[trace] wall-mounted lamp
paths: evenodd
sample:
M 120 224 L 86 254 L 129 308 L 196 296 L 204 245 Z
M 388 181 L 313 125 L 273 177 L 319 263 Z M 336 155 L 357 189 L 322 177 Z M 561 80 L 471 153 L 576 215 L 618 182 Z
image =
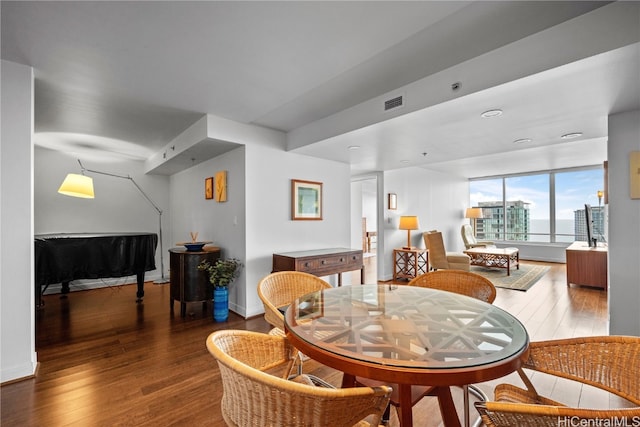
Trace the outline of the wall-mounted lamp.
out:
M 74 197 L 87 198 L 94 198 L 93 178 L 84 175 L 86 172 L 110 176 L 129 180 L 134 185 L 157 212 L 159 217 L 159 229 L 161 272 L 161 278 L 153 283 L 159 284 L 164 283 L 168 283 L 169 280 L 165 278 L 164 273 L 163 255 L 164 257 L 162 231 L 162 211 L 150 198 L 135 181 L 130 175 L 119 175 L 106 172 L 98 171 L 84 168 L 79 159 L 78 160 L 81 170 L 81 174 L 77 174 L 69 173 L 59 188 L 58 193 Z
M 403 230 L 407 230 L 407 245 L 402 249 L 412 249 L 410 235 L 410 230 L 417 230 L 420 228 L 418 218 L 417 216 L 400 216 L 399 229 Z

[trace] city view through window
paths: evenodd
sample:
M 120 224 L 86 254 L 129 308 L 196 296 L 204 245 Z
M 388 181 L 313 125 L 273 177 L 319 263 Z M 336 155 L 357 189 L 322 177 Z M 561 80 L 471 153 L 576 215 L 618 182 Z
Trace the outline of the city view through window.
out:
M 585 204 L 590 205 L 592 210 L 594 237 L 599 241 L 604 241 L 604 200 L 602 196 L 604 188 L 603 167 L 582 168 L 584 169 L 562 170 L 524 175 L 498 177 L 470 180 L 470 206 L 483 208 L 483 218 L 476 221 L 476 234 L 479 239 L 515 241 L 548 242 L 587 241 L 587 230 L 585 216 Z

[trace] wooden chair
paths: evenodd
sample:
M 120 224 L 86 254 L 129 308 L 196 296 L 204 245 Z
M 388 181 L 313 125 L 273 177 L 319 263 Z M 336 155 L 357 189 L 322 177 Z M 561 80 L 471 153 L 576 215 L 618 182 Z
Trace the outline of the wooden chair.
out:
M 222 379 L 223 393 L 221 404 L 222 415 L 227 425 L 240 427 L 249 426 L 309 426 L 313 427 L 336 426 L 378 426 L 383 412 L 387 406 L 391 390 L 387 387 L 361 387 L 342 389 L 329 389 L 299 383 L 266 373 L 284 366 L 285 378 L 292 362 L 292 355 L 297 352 L 284 337 L 265 334 L 250 331 L 224 330 L 210 334 L 206 342 L 207 348 L 217 361 Z
M 602 336 L 598 337 L 573 338 L 536 342 L 531 342 L 529 358 L 522 367 L 567 379 L 602 389 L 625 399 L 635 406 L 621 409 L 594 409 L 567 407 L 560 403 L 538 394 L 533 385 L 522 369 L 518 371 L 526 386 L 526 390 L 509 384 L 500 384 L 495 388 L 495 402 L 478 402 L 474 404 L 487 426 L 558 426 L 559 420 L 571 420 L 571 425 L 596 425 L 593 420 L 625 420 L 630 424 L 615 424 L 628 425 L 640 421 L 640 337 Z
M 490 280 L 477 274 L 470 272 L 458 270 L 437 270 L 416 277 L 409 282 L 408 286 L 417 286 L 442 290 L 469 296 L 483 301 L 492 304 L 496 297 L 496 288 Z
M 407 286 L 418 286 L 442 290 L 469 296 L 492 304 L 496 297 L 496 288 L 489 280 L 482 276 L 469 272 L 457 270 L 440 270 L 430 272 L 416 277 L 409 282 Z M 415 406 L 424 396 L 435 396 L 436 388 L 427 386 L 412 386 L 412 398 L 411 407 Z M 385 383 L 365 378 L 357 377 L 355 382 L 360 385 L 369 386 L 381 385 Z M 400 409 L 399 396 L 397 391 L 398 387 L 393 387 L 390 404 Z M 485 397 L 476 387 L 470 388 L 470 392 L 484 399 Z M 385 420 L 388 418 L 388 411 L 384 416 Z
M 446 252 L 442 236 L 442 232 L 434 231 L 423 232 L 423 237 L 427 248 L 429 251 L 429 264 L 432 269 L 449 269 L 469 271 L 470 267 L 470 257 L 464 253 Z

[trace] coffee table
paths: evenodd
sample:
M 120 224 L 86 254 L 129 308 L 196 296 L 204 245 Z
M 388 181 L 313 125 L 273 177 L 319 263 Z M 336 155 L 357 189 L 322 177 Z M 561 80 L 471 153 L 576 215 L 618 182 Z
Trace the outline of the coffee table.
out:
M 511 268 L 515 266 L 519 270 L 519 250 L 516 248 L 508 248 L 484 247 L 477 247 L 463 251 L 471 258 L 471 265 L 481 266 L 491 268 L 505 268 L 507 271 L 507 276 L 509 276 Z

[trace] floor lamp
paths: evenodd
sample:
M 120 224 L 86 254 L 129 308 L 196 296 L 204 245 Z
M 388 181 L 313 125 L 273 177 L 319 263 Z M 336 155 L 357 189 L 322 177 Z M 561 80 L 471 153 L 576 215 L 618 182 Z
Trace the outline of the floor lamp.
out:
M 474 237 L 476 236 L 477 232 L 477 220 L 478 218 L 482 219 L 483 217 L 483 213 L 482 208 L 476 207 L 472 208 L 467 208 L 465 214 L 465 218 L 470 218 L 472 221 L 473 229 L 473 233 Z
M 164 275 L 164 266 L 163 259 L 164 253 L 163 249 L 162 222 L 162 211 L 150 198 L 135 181 L 130 175 L 119 175 L 106 172 L 98 171 L 84 168 L 80 160 L 78 160 L 81 170 L 81 175 L 72 173 L 68 174 L 57 192 L 62 194 L 74 197 L 87 198 L 94 198 L 93 182 L 92 178 L 84 175 L 85 172 L 94 173 L 119 178 L 126 179 L 133 183 L 133 184 L 158 213 L 159 223 L 159 231 L 160 249 L 161 255 L 160 259 L 161 267 L 161 278 L 153 282 L 156 284 L 162 284 L 170 282 Z

